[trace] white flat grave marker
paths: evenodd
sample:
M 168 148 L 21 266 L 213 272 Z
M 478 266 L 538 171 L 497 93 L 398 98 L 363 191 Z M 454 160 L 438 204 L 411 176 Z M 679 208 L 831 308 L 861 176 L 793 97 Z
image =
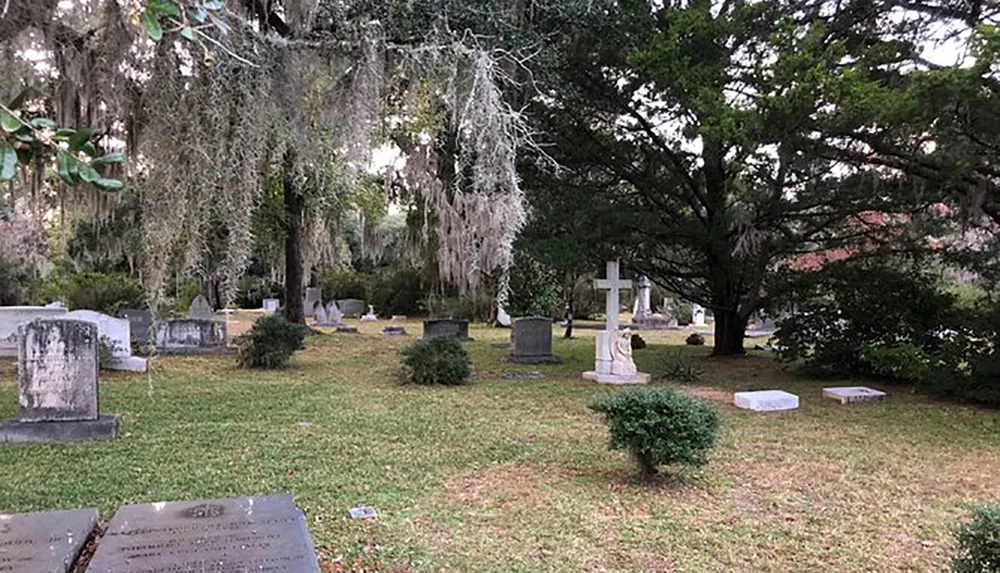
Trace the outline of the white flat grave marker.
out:
M 353 519 L 377 519 L 377 512 L 375 508 L 368 506 L 356 506 L 348 510 Z
M 764 391 L 738 392 L 734 394 L 734 404 L 741 409 L 747 409 L 760 412 L 790 410 L 799 408 L 799 399 L 796 395 L 786 392 L 778 390 L 766 390 Z
M 847 387 L 823 388 L 823 397 L 835 400 L 842 404 L 848 404 L 862 402 L 870 402 L 882 400 L 887 394 L 883 392 L 866 387 L 858 386 L 860 387 Z

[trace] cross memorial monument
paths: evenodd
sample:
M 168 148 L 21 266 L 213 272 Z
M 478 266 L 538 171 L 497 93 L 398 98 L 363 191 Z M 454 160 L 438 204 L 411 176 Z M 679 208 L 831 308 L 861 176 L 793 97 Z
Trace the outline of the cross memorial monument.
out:
M 619 330 L 619 316 L 620 290 L 633 288 L 631 281 L 619 278 L 619 261 L 607 262 L 607 278 L 597 280 L 598 289 L 606 290 L 606 325 L 604 330 L 598 332 L 595 339 L 595 369 L 584 373 L 582 378 L 606 384 L 644 384 L 649 382 L 651 375 L 638 372 L 631 356 L 631 332 L 627 329 Z

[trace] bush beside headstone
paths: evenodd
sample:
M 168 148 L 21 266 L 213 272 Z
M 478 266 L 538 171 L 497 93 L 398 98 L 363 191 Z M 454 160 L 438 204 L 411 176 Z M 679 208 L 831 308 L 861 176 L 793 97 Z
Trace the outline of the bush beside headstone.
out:
M 236 338 L 235 342 L 238 348 L 238 362 L 241 367 L 248 368 L 274 369 L 284 367 L 294 352 L 302 347 L 305 335 L 302 329 L 297 325 L 290 322 L 279 314 L 271 314 L 258 319 L 247 333 Z
M 403 381 L 407 383 L 424 384 L 460 385 L 467 382 L 471 374 L 470 360 L 466 351 L 458 339 L 450 336 L 439 336 L 420 340 L 402 350 Z

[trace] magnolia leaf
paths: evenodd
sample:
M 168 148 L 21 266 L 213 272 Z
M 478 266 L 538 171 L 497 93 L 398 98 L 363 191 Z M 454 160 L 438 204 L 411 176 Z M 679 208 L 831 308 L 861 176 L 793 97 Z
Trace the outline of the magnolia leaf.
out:
M 14 178 L 16 174 L 16 167 L 18 162 L 18 158 L 14 149 L 6 139 L 0 141 L 0 180 L 4 181 L 8 181 Z
M 213 11 L 223 9 L 223 3 L 218 0 L 210 0 L 202 4 L 204 9 Z
M 123 184 L 120 180 L 114 179 L 106 179 L 102 178 L 95 181 L 94 182 L 95 185 L 105 190 L 119 190 L 123 188 Z
M 8 109 L 15 110 L 21 107 L 30 95 L 38 92 L 33 88 L 29 87 L 24 89 L 7 105 Z
M 58 124 L 54 121 L 48 118 L 42 117 L 31 119 L 30 124 L 34 127 L 39 128 L 58 129 Z
M 81 164 L 79 168 L 79 176 L 82 181 L 90 183 L 95 182 L 102 179 L 102 175 L 95 170 L 91 165 Z
M 159 19 L 153 12 L 153 11 L 147 8 L 143 13 L 141 19 L 142 24 L 148 36 L 155 41 L 160 41 L 163 35 L 163 31 Z
M 81 129 L 71 136 L 69 140 L 70 147 L 75 150 L 82 150 L 83 146 L 87 144 L 94 135 L 94 130 L 90 129 Z
M 189 26 L 185 26 L 180 32 L 180 35 L 186 39 L 193 41 L 195 37 L 194 29 Z
M 57 163 L 57 171 L 60 178 L 66 183 L 70 185 L 75 185 L 76 183 L 71 173 L 71 169 L 76 166 L 71 165 L 76 163 L 76 159 L 66 151 L 59 150 L 56 157 Z
M 95 166 L 110 164 L 118 164 L 124 162 L 124 157 L 122 153 L 118 152 L 114 152 L 95 159 L 90 163 Z
M 23 126 L 19 119 L 5 111 L 0 111 L 0 123 L 4 132 L 13 133 L 17 131 Z
M 58 141 L 68 141 L 76 134 L 76 130 L 68 128 L 59 128 L 56 132 L 53 138 Z
M 204 23 L 208 15 L 206 11 L 200 7 L 195 9 L 189 10 L 190 17 L 198 23 Z

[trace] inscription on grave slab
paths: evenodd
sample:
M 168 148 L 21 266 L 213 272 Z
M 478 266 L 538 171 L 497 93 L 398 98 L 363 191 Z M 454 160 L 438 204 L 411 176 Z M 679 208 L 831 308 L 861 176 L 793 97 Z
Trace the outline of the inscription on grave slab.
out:
M 88 568 L 88 573 L 168 573 L 194 571 L 210 571 L 214 573 L 241 573 L 251 571 L 264 571 L 276 573 L 319 573 L 319 568 L 303 514 L 295 505 L 290 494 L 229 499 L 158 503 L 121 506 L 112 520 Z
M 866 387 L 839 387 L 835 388 L 823 388 L 823 398 L 836 400 L 842 404 L 847 404 L 863 402 L 869 402 L 882 400 L 886 395 L 886 393 Z
M 70 570 L 99 518 L 96 508 L 84 510 L 42 512 L 8 515 L 0 515 L 0 573 L 66 573 Z

